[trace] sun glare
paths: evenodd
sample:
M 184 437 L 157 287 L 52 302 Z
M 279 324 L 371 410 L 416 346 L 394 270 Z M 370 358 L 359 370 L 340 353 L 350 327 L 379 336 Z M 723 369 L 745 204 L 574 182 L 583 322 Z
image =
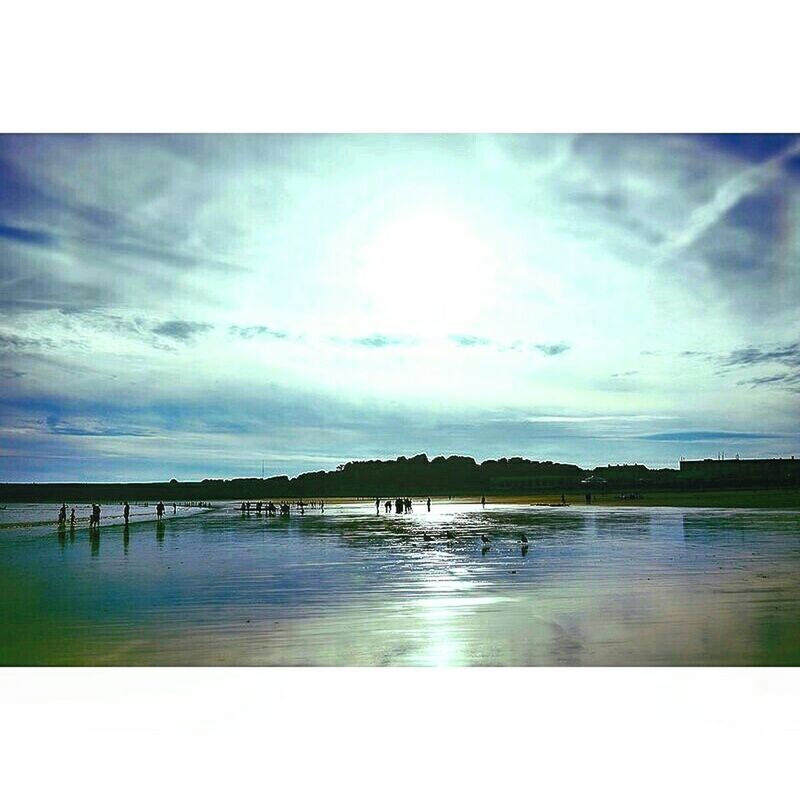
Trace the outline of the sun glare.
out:
M 417 334 L 458 333 L 463 326 L 480 325 L 481 309 L 486 306 L 492 290 L 495 262 L 490 246 L 472 228 L 466 221 L 451 213 L 437 209 L 424 209 L 388 221 L 364 247 L 361 260 L 363 266 L 362 279 L 374 296 L 385 297 L 387 287 L 402 287 L 403 295 L 413 293 L 414 303 L 381 304 L 392 323 Z

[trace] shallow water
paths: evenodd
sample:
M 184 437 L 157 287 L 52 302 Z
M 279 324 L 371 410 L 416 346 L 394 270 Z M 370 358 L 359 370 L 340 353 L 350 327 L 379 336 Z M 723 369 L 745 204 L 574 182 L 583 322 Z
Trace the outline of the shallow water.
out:
M 8 506 L 0 512 L 0 664 L 551 665 L 800 664 L 800 512 L 763 510 L 558 508 L 437 503 L 429 514 L 419 505 L 411 515 L 375 515 L 373 503 L 331 505 L 286 519 L 240 514 L 234 504 L 216 504 L 213 510 L 169 508 L 163 525 L 152 520 L 154 506 L 138 508 L 128 529 L 117 523 L 116 510 L 105 507 L 100 535 L 90 535 L 84 521 L 73 531 L 52 525 L 58 506 Z M 530 539 L 526 549 L 518 541 L 523 533 Z

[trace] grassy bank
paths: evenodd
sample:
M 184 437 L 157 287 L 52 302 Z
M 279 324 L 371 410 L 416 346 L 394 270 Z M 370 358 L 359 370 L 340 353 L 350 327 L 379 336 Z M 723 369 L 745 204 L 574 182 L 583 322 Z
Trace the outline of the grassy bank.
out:
M 618 499 L 616 491 L 592 492 L 592 505 L 607 507 L 690 507 L 793 509 L 800 510 L 800 489 L 754 489 L 752 490 L 715 490 L 691 492 L 667 491 L 656 490 L 643 492 L 641 497 L 636 499 Z M 487 503 L 552 504 L 560 503 L 561 495 L 548 494 L 546 495 L 487 496 Z M 564 496 L 569 505 L 585 505 L 584 493 L 568 493 Z

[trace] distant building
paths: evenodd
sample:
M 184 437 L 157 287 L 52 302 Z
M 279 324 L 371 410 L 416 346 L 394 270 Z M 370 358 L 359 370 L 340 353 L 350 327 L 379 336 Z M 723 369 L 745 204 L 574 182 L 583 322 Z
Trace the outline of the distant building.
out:
M 795 485 L 800 483 L 800 461 L 793 457 L 787 458 L 759 459 L 723 459 L 681 460 L 680 465 L 681 477 L 687 480 L 714 484 Z

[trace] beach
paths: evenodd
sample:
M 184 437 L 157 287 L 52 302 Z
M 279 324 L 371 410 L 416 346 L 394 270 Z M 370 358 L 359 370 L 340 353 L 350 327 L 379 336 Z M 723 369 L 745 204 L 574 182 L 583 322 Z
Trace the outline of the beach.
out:
M 235 503 L 216 503 L 212 509 L 171 515 L 160 524 L 143 512 L 133 525 L 104 524 L 95 536 L 82 524 L 73 532 L 50 523 L 15 525 L 9 519 L 42 517 L 56 507 L 0 510 L 0 571 L 4 589 L 0 605 L 0 660 L 3 664 L 104 665 L 719 665 L 800 664 L 800 513 L 793 510 L 570 507 L 436 502 L 429 513 L 376 515 L 373 503 L 347 502 L 283 519 L 241 514 Z

